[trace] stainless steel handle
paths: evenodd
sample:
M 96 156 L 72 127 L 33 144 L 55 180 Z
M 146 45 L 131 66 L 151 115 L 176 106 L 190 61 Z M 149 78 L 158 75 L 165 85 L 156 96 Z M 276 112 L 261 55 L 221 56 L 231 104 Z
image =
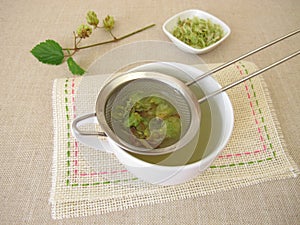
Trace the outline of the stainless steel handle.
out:
M 272 64 L 261 69 L 252 73 L 246 77 L 243 78 L 228 85 L 223 87 L 220 89 L 207 95 L 204 97 L 198 100 L 199 103 L 201 103 L 205 101 L 209 98 L 217 95 L 241 83 L 258 75 L 280 64 L 300 54 L 300 50 L 297 51 L 277 61 Z
M 84 121 L 87 122 L 84 124 L 92 123 L 96 123 L 91 120 L 97 118 L 96 113 L 92 113 L 90 114 L 86 114 L 88 115 L 81 116 L 75 119 L 72 123 L 72 130 L 77 134 L 87 136 L 107 136 L 104 132 L 94 131 L 83 131 L 79 129 L 79 127 L 80 123 Z
M 300 32 L 300 29 L 299 29 L 292 32 L 274 40 L 262 46 L 247 53 L 237 58 L 230 61 L 215 68 L 211 70 L 206 72 L 200 76 L 199 76 L 194 80 L 186 83 L 187 86 L 189 86 L 206 77 L 210 75 L 223 69 L 228 66 L 245 58 L 249 56 L 266 48 L 279 42 Z

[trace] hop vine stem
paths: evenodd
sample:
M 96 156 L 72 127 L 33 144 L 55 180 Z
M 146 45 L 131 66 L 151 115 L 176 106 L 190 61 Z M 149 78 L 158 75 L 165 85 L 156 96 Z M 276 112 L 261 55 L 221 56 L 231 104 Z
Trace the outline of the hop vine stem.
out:
M 57 42 L 55 40 L 49 39 L 36 45 L 30 52 L 32 53 L 34 57 L 38 59 L 39 62 L 46 64 L 55 65 L 59 65 L 66 62 L 70 71 L 74 75 L 83 75 L 86 71 L 78 65 L 72 56 L 80 50 L 98 46 L 119 41 L 155 26 L 154 23 L 144 27 L 122 36 L 116 37 L 111 31 L 114 27 L 115 22 L 113 17 L 108 15 L 103 21 L 103 26 L 98 26 L 99 22 L 97 15 L 94 11 L 89 11 L 86 16 L 87 24 L 81 24 L 73 34 L 73 47 L 69 48 L 64 48 Z M 92 25 L 94 29 L 98 28 L 102 28 L 106 30 L 110 34 L 111 38 L 108 40 L 93 44 L 87 45 L 82 45 L 81 41 L 85 38 L 89 37 L 92 33 L 93 30 Z
M 85 49 L 89 48 L 106 44 L 119 41 L 121 40 L 129 37 L 143 31 L 152 27 L 156 25 L 155 24 L 151 24 L 142 28 L 127 34 L 120 37 L 117 37 L 113 36 L 113 39 L 106 41 L 101 42 L 89 45 L 78 47 L 77 44 L 78 44 L 77 42 L 73 48 L 62 48 L 62 50 L 69 51 L 76 51 L 73 54 L 79 50 L 84 49 Z

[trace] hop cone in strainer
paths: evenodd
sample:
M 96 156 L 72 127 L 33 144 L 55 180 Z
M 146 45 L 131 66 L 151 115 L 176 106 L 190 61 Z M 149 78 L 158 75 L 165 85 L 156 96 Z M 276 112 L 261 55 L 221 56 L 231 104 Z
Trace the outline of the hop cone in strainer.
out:
M 169 76 L 153 72 L 141 73 L 134 73 L 124 74 L 110 81 L 118 83 L 115 88 L 111 91 L 105 102 L 104 111 L 104 119 L 111 132 L 106 133 L 112 133 L 112 138 L 120 147 L 133 152 L 144 154 L 161 154 L 171 152 L 176 150 L 188 143 L 193 135 L 192 133 L 198 132 L 200 124 L 199 119 L 200 110 L 196 99 L 190 90 L 180 81 Z

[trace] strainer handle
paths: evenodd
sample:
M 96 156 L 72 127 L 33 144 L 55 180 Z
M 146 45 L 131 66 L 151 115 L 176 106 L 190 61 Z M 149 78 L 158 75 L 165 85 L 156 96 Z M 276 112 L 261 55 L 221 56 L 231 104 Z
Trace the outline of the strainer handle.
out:
M 225 86 L 218 90 L 209 94 L 202 98 L 197 101 L 200 103 L 201 103 L 205 101 L 209 98 L 217 95 L 227 90 L 240 84 L 245 81 L 250 79 L 272 68 L 279 65 L 284 62 L 289 60 L 294 57 L 298 56 L 300 54 L 300 50 L 297 50 L 297 51 L 275 62 L 261 69 L 256 71 L 241 79 L 230 84 Z
M 72 123 L 72 131 L 73 131 L 81 135 L 88 136 L 102 136 L 106 137 L 106 135 L 104 132 L 94 131 L 83 131 L 79 129 L 80 125 L 85 124 L 98 124 L 97 120 L 96 119 L 96 113 L 91 113 L 79 117 L 75 119 Z
M 80 130 L 80 126 L 84 125 L 85 124 L 98 124 L 97 118 L 95 113 L 91 113 L 79 117 L 75 119 L 72 123 L 72 127 L 71 132 L 72 130 L 72 135 L 80 142 L 85 145 L 102 151 L 111 152 L 111 147 L 108 140 L 106 135 L 104 132 L 94 131 L 84 131 Z

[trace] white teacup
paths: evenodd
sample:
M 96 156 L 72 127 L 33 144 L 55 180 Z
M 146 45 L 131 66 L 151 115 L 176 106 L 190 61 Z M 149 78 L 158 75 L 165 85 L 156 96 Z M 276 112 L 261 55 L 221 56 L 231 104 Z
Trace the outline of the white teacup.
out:
M 201 149 L 201 131 L 197 149 L 191 142 L 191 152 L 175 152 L 159 158 L 159 156 L 142 156 L 128 152 L 122 149 L 109 138 L 100 138 L 96 136 L 89 136 L 81 135 L 72 128 L 72 132 L 74 137 L 83 144 L 99 150 L 106 151 L 114 154 L 118 159 L 132 174 L 141 179 L 152 184 L 165 185 L 172 185 L 184 183 L 196 177 L 208 168 L 225 147 L 231 135 L 233 129 L 234 121 L 233 109 L 227 93 L 222 93 L 214 97 L 209 98 L 208 102 L 201 104 L 200 108 L 205 104 L 209 105 L 210 111 L 210 127 L 206 127 L 211 130 L 205 146 Z M 193 78 L 202 74 L 203 72 L 191 66 L 177 63 L 172 63 L 158 62 L 143 65 L 130 70 L 130 72 L 147 71 L 152 71 L 174 76 L 179 79 L 183 76 L 189 76 Z M 211 77 L 207 77 L 196 83 L 197 85 L 205 94 L 211 93 L 221 88 L 217 81 Z M 76 125 L 79 126 L 91 123 L 98 124 L 97 117 L 91 115 L 86 116 L 86 118 Z M 197 157 L 191 160 L 192 155 L 200 155 L 197 151 L 201 151 L 206 150 L 201 153 L 201 157 Z M 201 126 L 206 126 L 201 119 Z M 201 129 L 207 129 L 205 127 Z

